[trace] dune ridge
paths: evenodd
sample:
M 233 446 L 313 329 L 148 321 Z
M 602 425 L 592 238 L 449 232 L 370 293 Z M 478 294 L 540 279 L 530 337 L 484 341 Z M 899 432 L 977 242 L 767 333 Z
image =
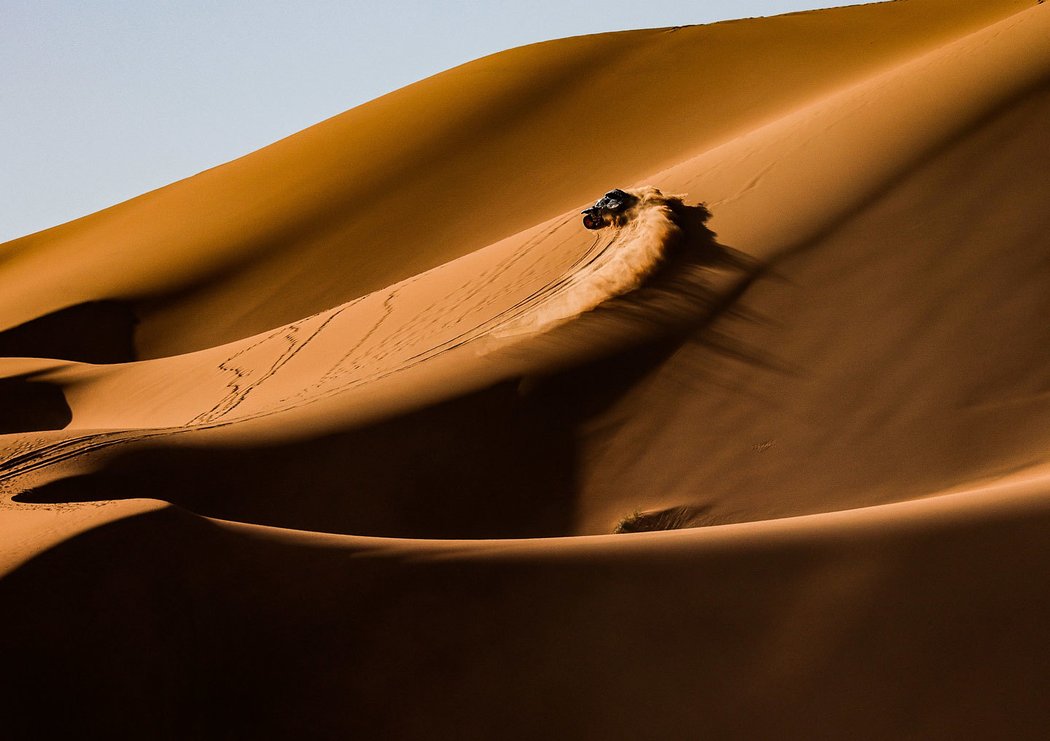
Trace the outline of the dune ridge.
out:
M 505 337 L 546 330 L 591 310 L 604 302 L 638 288 L 660 265 L 664 258 L 668 243 L 681 235 L 672 211 L 675 205 L 682 207 L 682 198 L 664 195 L 652 186 L 626 191 L 639 200 L 622 216 L 626 223 L 613 225 L 615 236 L 596 256 L 585 258 L 586 262 L 568 275 L 523 318 L 514 320 L 496 330 L 496 337 Z

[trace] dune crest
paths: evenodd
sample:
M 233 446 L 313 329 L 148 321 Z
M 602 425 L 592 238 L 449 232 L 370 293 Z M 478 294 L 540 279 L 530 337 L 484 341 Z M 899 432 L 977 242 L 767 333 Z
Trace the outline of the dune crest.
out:
M 652 185 L 626 191 L 639 199 L 610 229 L 614 230 L 612 239 L 598 243 L 597 251 L 584 256 L 584 262 L 552 287 L 527 314 L 495 329 L 493 333 L 497 338 L 510 337 L 548 330 L 597 307 L 604 302 L 638 288 L 662 263 L 670 242 L 682 234 L 675 221 L 673 206 L 683 206 L 682 197 L 665 195 Z

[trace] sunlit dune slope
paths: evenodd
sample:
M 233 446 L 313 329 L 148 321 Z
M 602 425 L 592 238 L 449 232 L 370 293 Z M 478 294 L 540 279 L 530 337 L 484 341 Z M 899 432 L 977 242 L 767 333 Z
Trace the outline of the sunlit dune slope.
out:
M 585 202 L 611 184 L 628 184 L 842 85 L 1031 5 L 1020 0 L 974 1 L 910 1 L 705 26 L 580 37 L 516 49 L 456 68 L 357 108 L 249 156 L 88 217 L 8 244 L 0 257 L 0 279 L 8 287 L 0 298 L 0 326 L 10 327 L 90 300 L 125 299 L 134 301 L 139 356 L 158 356 L 224 343 L 300 319 L 482 247 Z

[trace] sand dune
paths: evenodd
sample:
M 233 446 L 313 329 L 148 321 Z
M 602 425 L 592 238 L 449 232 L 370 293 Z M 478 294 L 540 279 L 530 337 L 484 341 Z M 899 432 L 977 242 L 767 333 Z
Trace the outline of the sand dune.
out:
M 5 619 L 0 648 L 12 668 L 2 716 L 15 737 L 92 732 L 166 737 L 261 736 L 460 738 L 759 738 L 1040 738 L 1045 734 L 1050 606 L 1044 585 L 1050 536 L 1050 152 L 1050 11 L 1041 2 L 905 1 L 696 27 L 587 36 L 510 50 L 421 81 L 236 161 L 104 211 L 0 247 L 0 603 Z M 642 199 L 620 224 L 594 233 L 582 228 L 577 212 L 610 187 L 630 188 Z

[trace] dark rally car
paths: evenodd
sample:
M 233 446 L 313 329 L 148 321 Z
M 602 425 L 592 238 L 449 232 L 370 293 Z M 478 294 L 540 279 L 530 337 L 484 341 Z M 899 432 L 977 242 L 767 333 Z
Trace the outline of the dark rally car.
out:
M 617 216 L 623 213 L 637 201 L 636 197 L 620 189 L 615 189 L 608 192 L 591 207 L 582 211 L 584 225 L 587 229 L 596 230 L 609 226 L 615 221 Z

